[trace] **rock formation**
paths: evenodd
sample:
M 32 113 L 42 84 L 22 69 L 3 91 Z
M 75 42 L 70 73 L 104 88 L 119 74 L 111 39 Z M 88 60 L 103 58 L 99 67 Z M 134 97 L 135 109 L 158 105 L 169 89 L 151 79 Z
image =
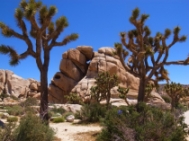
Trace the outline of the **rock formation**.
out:
M 7 70 L 0 70 L 0 95 L 2 94 L 6 94 L 10 96 L 19 97 L 34 97 L 39 98 L 40 96 L 40 83 L 33 79 L 23 79 L 22 77 L 18 76 L 11 71 Z
M 129 102 L 136 101 L 138 91 L 139 79 L 135 77 L 131 74 L 125 71 L 120 61 L 119 57 L 115 54 L 115 50 L 112 48 L 104 47 L 99 49 L 98 52 L 93 52 L 92 47 L 86 46 L 80 46 L 75 49 L 71 49 L 66 52 L 62 55 L 62 59 L 60 65 L 60 71 L 55 74 L 49 87 L 49 102 L 54 103 L 66 103 L 67 101 L 64 95 L 69 95 L 70 92 L 75 92 L 81 97 L 84 102 L 88 101 L 90 98 L 90 89 L 95 83 L 95 78 L 99 72 L 107 71 L 111 74 L 117 74 L 119 81 L 119 86 L 125 87 L 125 88 L 129 87 L 130 89 L 128 95 Z M 112 98 L 119 99 L 117 90 L 117 86 L 111 89 Z M 163 101 L 161 97 L 157 93 L 153 92 L 152 94 L 153 98 L 150 100 L 157 101 Z

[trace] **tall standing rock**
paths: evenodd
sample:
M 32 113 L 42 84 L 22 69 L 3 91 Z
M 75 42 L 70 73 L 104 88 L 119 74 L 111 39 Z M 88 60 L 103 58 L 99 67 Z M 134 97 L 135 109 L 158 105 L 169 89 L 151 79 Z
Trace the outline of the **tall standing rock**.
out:
M 60 72 L 57 72 L 54 76 L 49 87 L 49 102 L 58 103 L 64 103 L 66 102 L 65 95 L 68 95 L 76 84 L 85 76 L 87 71 L 88 65 L 87 61 L 91 60 L 93 56 L 93 51 L 92 47 L 88 46 L 79 46 L 75 49 L 71 49 L 66 52 L 62 55 L 62 60 L 61 60 L 59 68 Z

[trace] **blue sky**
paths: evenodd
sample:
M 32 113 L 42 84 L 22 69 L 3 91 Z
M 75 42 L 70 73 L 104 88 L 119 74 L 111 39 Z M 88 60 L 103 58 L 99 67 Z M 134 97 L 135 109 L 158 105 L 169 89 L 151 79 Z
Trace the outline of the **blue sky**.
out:
M 187 0 L 42 0 L 43 3 L 48 6 L 53 5 L 57 6 L 58 11 L 54 19 L 54 20 L 63 15 L 67 17 L 69 25 L 61 35 L 62 38 L 67 35 L 71 33 L 79 33 L 79 39 L 65 46 L 61 47 L 57 47 L 52 50 L 51 54 L 51 58 L 49 68 L 48 77 L 49 83 L 55 73 L 59 71 L 59 66 L 62 55 L 65 51 L 71 48 L 74 48 L 80 45 L 87 45 L 92 46 L 96 52 L 100 47 L 113 47 L 115 42 L 119 42 L 120 40 L 119 33 L 122 31 L 127 31 L 133 29 L 133 27 L 129 22 L 129 18 L 133 9 L 137 7 L 140 9 L 141 13 L 149 14 L 150 16 L 146 23 L 150 28 L 153 35 L 159 32 L 163 33 L 165 28 L 169 28 L 172 29 L 176 26 L 180 26 L 181 30 L 180 35 L 186 35 L 189 37 L 189 1 Z M 0 55 L 0 69 L 7 69 L 12 71 L 16 74 L 24 78 L 33 78 L 39 81 L 40 75 L 36 65 L 35 61 L 32 57 L 28 57 L 26 60 L 22 60 L 18 66 L 14 67 L 9 65 L 9 57 L 4 55 Z M 0 21 L 5 23 L 12 28 L 19 32 L 20 31 L 16 24 L 14 17 L 15 8 L 17 8 L 19 4 L 20 0 L 1 0 L 0 11 Z M 169 76 L 172 81 L 177 82 L 184 84 L 189 84 L 189 66 L 168 66 Z M 189 39 L 185 42 L 176 44 L 171 50 L 169 60 L 182 60 L 186 58 L 189 54 Z M 26 48 L 25 43 L 15 38 L 6 38 L 0 35 L 0 44 L 3 44 L 11 46 L 18 50 L 19 53 L 23 52 Z M 171 41 L 171 38 L 167 41 Z

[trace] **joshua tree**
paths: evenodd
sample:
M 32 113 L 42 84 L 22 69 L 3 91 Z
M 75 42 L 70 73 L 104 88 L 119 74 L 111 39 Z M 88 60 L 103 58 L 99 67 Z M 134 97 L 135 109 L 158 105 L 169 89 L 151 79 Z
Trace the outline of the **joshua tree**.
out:
M 164 87 L 164 89 L 166 92 L 171 98 L 171 102 L 172 110 L 174 107 L 178 107 L 179 101 L 182 97 L 186 96 L 185 94 L 185 90 L 182 85 L 178 83 L 179 84 L 177 84 L 173 82 L 169 83 L 171 84 L 167 83 Z
M 110 92 L 112 88 L 118 85 L 118 79 L 116 75 L 111 75 L 107 72 L 101 72 L 101 74 L 100 72 L 96 78 L 95 77 L 96 81 L 96 86 L 91 87 L 91 92 L 92 98 L 96 98 L 94 99 L 99 103 L 102 99 L 106 99 L 107 109 L 109 106 L 111 96 L 111 92 Z
M 36 61 L 37 66 L 40 72 L 41 91 L 41 95 L 40 114 L 41 119 L 46 120 L 49 118 L 47 113 L 48 109 L 48 78 L 47 80 L 50 55 L 50 51 L 56 46 L 61 46 L 65 45 L 71 41 L 77 40 L 78 36 L 77 34 L 70 34 L 60 41 L 56 41 L 61 33 L 68 25 L 67 19 L 63 16 L 59 18 L 53 23 L 52 18 L 55 14 L 57 10 L 55 6 L 48 7 L 42 4 L 42 2 L 38 2 L 34 0 L 28 0 L 30 1 L 21 0 L 19 7 L 15 11 L 15 16 L 17 23 L 18 27 L 22 30 L 20 33 L 12 29 L 2 22 L 0 22 L 0 27 L 2 35 L 6 37 L 15 37 L 25 42 L 26 44 L 26 49 L 24 53 L 18 54 L 15 49 L 9 46 L 3 45 L 0 46 L 0 52 L 4 54 L 9 54 L 11 59 L 10 62 L 11 65 L 17 65 L 21 59 L 24 59 L 29 56 L 32 56 Z M 35 44 L 31 39 L 32 36 L 35 40 Z M 30 25 L 30 29 L 26 23 L 27 21 Z
M 148 85 L 150 81 L 153 81 L 155 85 L 156 86 L 160 80 L 169 80 L 167 71 L 165 68 L 166 65 L 172 65 L 170 64 L 179 65 L 188 65 L 189 63 L 189 56 L 186 60 L 176 61 L 167 61 L 169 54 L 170 49 L 178 42 L 183 42 L 186 40 L 186 36 L 179 36 L 180 27 L 175 27 L 173 31 L 173 38 L 171 43 L 167 45 L 166 39 L 171 35 L 171 31 L 170 29 L 166 29 L 164 33 L 162 34 L 158 32 L 153 38 L 150 34 L 150 29 L 146 25 L 145 27 L 145 22 L 149 15 L 143 14 L 139 17 L 140 12 L 138 8 L 137 8 L 133 10 L 132 15 L 129 20 L 134 25 L 135 29 L 128 31 L 127 33 L 123 32 L 120 33 L 121 39 L 121 43 L 123 44 L 118 43 L 115 44 L 116 51 L 117 55 L 121 58 L 121 61 L 126 71 L 130 72 L 132 74 L 140 79 L 138 97 L 138 102 L 144 101 L 145 95 L 145 89 L 147 85 Z M 131 53 L 130 58 L 127 58 L 128 54 Z M 121 47 L 123 45 L 125 48 Z M 127 63 L 124 62 L 127 61 Z

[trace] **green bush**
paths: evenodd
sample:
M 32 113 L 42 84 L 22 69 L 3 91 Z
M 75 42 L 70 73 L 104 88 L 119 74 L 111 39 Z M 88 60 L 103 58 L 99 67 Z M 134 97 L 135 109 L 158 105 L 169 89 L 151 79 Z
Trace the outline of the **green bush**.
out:
M 15 140 L 13 141 L 53 141 L 55 133 L 52 128 L 51 128 L 47 125 L 43 123 L 40 119 L 40 118 L 33 114 L 29 113 L 27 113 L 26 116 L 25 116 L 20 120 L 20 124 L 19 125 L 15 130 L 13 134 L 14 134 Z
M 83 105 L 82 109 L 81 107 L 81 111 L 80 113 L 82 122 L 99 122 L 101 118 L 104 118 L 107 110 L 105 105 L 101 105 L 97 103 L 96 104 L 92 104 L 88 105 L 88 104 Z
M 67 111 L 61 107 L 57 108 L 55 105 L 53 108 L 49 110 L 50 112 L 55 113 L 60 113 L 61 115 L 65 113 Z
M 0 97 L 3 101 L 4 99 L 5 98 L 9 97 L 9 95 L 5 93 L 1 93 L 0 96 Z
M 52 119 L 53 124 L 54 123 L 58 123 L 63 122 L 65 121 L 63 117 L 56 117 Z
M 65 95 L 66 100 L 67 98 L 68 103 L 75 104 L 82 104 L 82 102 L 83 104 L 82 99 L 77 93 L 71 92 L 69 95 Z
M 15 105 L 17 106 L 7 107 L 7 113 L 10 115 L 18 116 L 23 114 L 24 113 L 24 109 L 20 106 L 19 106 Z
M 166 95 L 162 95 L 161 97 L 163 98 L 166 103 L 171 103 L 171 98 L 170 97 Z
M 14 141 L 14 137 L 12 133 L 12 132 L 15 128 L 15 123 L 10 122 L 3 127 L 5 128 L 0 128 L 0 141 Z
M 7 120 L 7 122 L 17 122 L 18 121 L 18 117 L 8 117 Z
M 170 111 L 164 111 L 161 109 L 155 107 L 151 107 L 144 104 L 139 104 L 137 108 L 133 106 L 129 106 L 127 107 L 123 106 L 118 108 L 116 107 L 111 108 L 107 113 L 105 118 L 103 121 L 104 128 L 102 132 L 98 137 L 97 141 L 110 141 L 115 140 L 144 141 L 149 141 L 153 140 L 162 141 L 185 141 L 186 139 L 186 134 L 187 136 L 188 132 L 186 129 L 187 125 L 183 122 L 183 117 L 179 116 L 175 116 L 175 114 Z
M 20 103 L 20 106 L 24 107 L 33 106 L 38 106 L 39 105 L 37 99 L 36 98 L 28 97 L 26 100 Z

